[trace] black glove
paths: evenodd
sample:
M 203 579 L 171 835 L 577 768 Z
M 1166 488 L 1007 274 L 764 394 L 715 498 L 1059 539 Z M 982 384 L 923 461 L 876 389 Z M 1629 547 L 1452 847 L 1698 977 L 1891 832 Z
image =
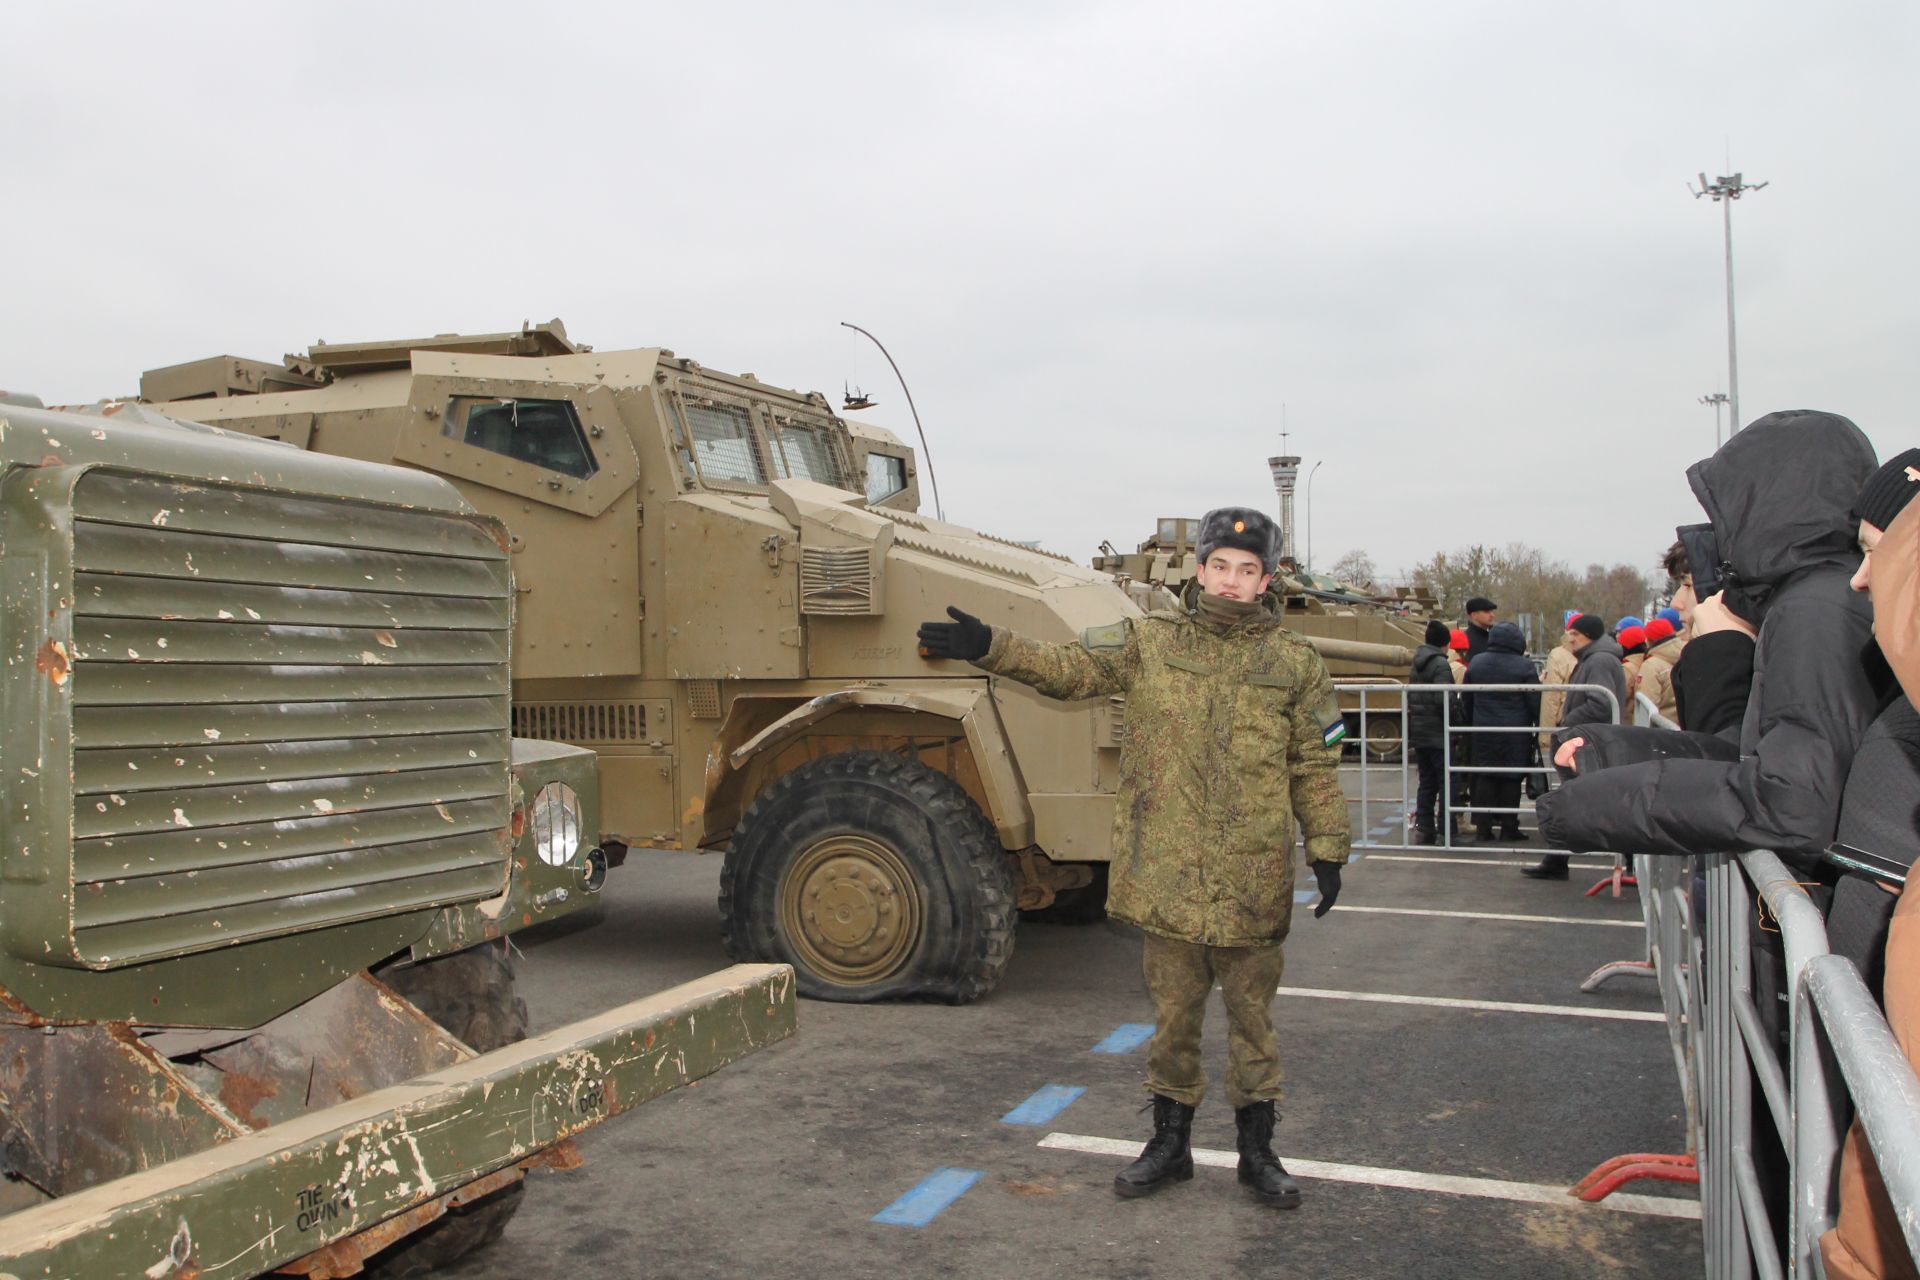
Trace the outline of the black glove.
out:
M 953 623 L 928 622 L 921 624 L 917 634 L 920 656 L 931 659 L 953 659 L 971 661 L 984 657 L 990 648 L 992 636 L 991 628 L 979 619 L 950 605 L 946 611 Z
M 1320 918 L 1333 908 L 1341 890 L 1342 879 L 1341 864 L 1327 861 L 1315 861 L 1310 864 L 1317 882 L 1320 900 L 1313 912 L 1315 919 Z

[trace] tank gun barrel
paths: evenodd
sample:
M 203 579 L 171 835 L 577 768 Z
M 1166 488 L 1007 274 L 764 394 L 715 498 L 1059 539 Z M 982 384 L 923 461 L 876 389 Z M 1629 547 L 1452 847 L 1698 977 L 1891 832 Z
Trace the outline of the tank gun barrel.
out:
M 1413 650 L 1404 646 L 1383 644 L 1296 633 L 1319 653 L 1323 659 L 1364 663 L 1396 667 L 1411 667 L 1414 659 Z

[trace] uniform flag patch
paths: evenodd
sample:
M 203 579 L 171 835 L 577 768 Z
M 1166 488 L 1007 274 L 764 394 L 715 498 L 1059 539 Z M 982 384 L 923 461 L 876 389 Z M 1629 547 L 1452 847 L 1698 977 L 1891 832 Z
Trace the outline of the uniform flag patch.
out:
M 1318 709 L 1316 717 L 1321 726 L 1324 744 L 1330 747 L 1340 743 L 1347 735 L 1346 724 L 1335 697 L 1329 696 Z

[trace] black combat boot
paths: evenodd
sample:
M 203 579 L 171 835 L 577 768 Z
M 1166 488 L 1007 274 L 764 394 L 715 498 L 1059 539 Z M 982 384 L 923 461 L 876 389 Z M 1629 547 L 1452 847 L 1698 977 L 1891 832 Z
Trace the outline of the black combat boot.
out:
M 1117 1196 L 1132 1198 L 1149 1195 L 1170 1181 L 1186 1181 L 1193 1177 L 1194 1163 L 1189 1146 L 1194 1107 L 1157 1094 L 1153 1096 L 1154 1132 L 1138 1159 L 1116 1175 L 1113 1186 Z
M 1537 865 L 1521 868 L 1521 874 L 1526 877 L 1547 880 L 1568 880 L 1570 860 L 1569 855 L 1557 854 L 1546 854 Z
M 1238 1181 L 1249 1187 L 1261 1202 L 1275 1208 L 1296 1208 L 1302 1202 L 1300 1189 L 1270 1148 L 1276 1121 L 1275 1104 L 1269 1099 L 1236 1109 L 1238 1161 Z
M 1437 829 L 1433 825 L 1416 826 L 1413 832 L 1411 843 L 1415 846 L 1433 846 L 1438 842 Z

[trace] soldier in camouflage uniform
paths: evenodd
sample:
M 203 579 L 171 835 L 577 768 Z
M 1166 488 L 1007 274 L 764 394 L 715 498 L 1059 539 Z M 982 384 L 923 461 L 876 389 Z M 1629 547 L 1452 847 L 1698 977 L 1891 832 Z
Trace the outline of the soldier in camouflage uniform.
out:
M 1202 522 L 1197 576 L 1184 591 L 1179 608 L 1088 630 L 1077 644 L 1044 645 L 950 608 L 951 623 L 928 623 L 918 632 L 923 655 L 964 659 L 1063 701 L 1126 694 L 1127 734 L 1120 761 L 1107 911 L 1145 931 L 1143 969 L 1157 1019 L 1147 1063 L 1156 1132 L 1139 1159 L 1115 1178 L 1116 1193 L 1135 1197 L 1191 1176 L 1190 1121 L 1207 1087 L 1199 1049 L 1206 999 L 1216 981 L 1222 989 L 1230 1030 L 1226 1088 L 1238 1125 L 1239 1177 L 1266 1204 L 1293 1208 L 1301 1193 L 1270 1148 L 1282 1075 L 1271 1011 L 1293 904 L 1295 822 L 1306 834 L 1306 857 L 1320 887 L 1319 917 L 1332 907 L 1349 852 L 1348 808 L 1336 772 L 1344 726 L 1324 663 L 1311 647 L 1281 626 L 1278 602 L 1266 594 L 1280 555 L 1278 530 L 1266 515 L 1244 507 L 1211 511 Z

